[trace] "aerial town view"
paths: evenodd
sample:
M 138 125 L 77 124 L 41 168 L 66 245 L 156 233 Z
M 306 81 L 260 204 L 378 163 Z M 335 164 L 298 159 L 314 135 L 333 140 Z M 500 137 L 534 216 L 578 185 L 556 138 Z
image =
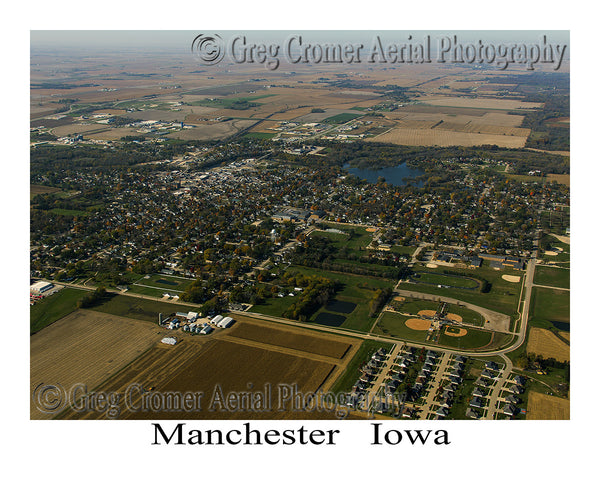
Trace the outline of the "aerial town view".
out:
M 69 48 L 48 41 L 54 32 L 31 32 L 30 60 L 30 419 L 247 420 L 566 420 L 570 418 L 570 87 L 568 31 L 504 36 L 504 63 L 489 60 L 502 49 L 471 33 L 344 32 L 224 32 L 211 36 L 181 31 L 161 48 L 126 43 L 82 48 L 71 39 Z M 207 56 L 197 50 L 216 40 L 207 53 L 222 45 L 221 56 Z

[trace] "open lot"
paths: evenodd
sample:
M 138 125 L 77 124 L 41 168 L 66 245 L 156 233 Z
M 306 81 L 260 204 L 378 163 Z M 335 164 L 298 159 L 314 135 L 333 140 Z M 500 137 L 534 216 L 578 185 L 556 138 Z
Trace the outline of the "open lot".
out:
M 30 381 L 31 395 L 39 384 L 50 385 L 60 385 L 67 391 L 77 383 L 84 383 L 90 391 L 160 340 L 164 329 L 150 323 L 88 310 L 79 309 L 32 336 L 30 342 Z M 32 403 L 31 408 L 31 419 L 48 418 L 52 415 L 42 413 Z
M 559 361 L 570 361 L 570 349 L 569 345 L 556 336 L 553 332 L 545 329 L 534 327 L 530 329 L 527 345 L 527 353 L 536 354 L 548 359 L 553 358 Z
M 570 420 L 570 401 L 559 397 L 546 395 L 536 392 L 531 391 L 529 394 L 527 406 L 528 407 L 527 420 Z

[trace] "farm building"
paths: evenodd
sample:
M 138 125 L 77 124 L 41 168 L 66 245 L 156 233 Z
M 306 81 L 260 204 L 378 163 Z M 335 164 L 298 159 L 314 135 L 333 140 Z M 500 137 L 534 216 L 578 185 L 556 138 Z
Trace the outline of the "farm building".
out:
M 210 325 L 206 324 L 199 332 L 201 334 L 205 335 L 210 333 L 214 330 L 213 329 Z
M 216 316 L 210 320 L 210 323 L 214 324 L 212 325 L 217 325 L 222 319 L 223 321 L 223 317 L 222 315 L 218 315 Z
M 162 343 L 170 345 L 174 345 L 177 343 L 177 339 L 174 337 L 164 337 L 161 341 Z
M 224 318 L 216 324 L 217 327 L 222 328 L 227 328 L 231 326 L 234 322 L 234 320 L 230 317 L 226 317 Z
M 39 294 L 41 294 L 53 288 L 54 286 L 52 283 L 43 281 L 39 281 L 30 286 L 30 293 Z

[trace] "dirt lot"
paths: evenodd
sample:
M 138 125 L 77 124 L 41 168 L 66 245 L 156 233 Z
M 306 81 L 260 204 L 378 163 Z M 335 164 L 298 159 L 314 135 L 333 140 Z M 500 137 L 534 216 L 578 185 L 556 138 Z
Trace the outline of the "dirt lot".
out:
M 527 345 L 527 353 L 533 353 L 541 355 L 545 358 L 554 358 L 559 361 L 566 361 L 570 360 L 570 347 L 559 339 L 550 331 L 540 328 L 533 328 L 530 330 L 529 339 Z
M 534 392 L 530 392 L 528 398 L 527 411 L 527 420 L 566 420 L 570 419 L 570 401 L 566 399 Z
M 77 310 L 32 336 L 30 342 L 30 387 L 32 395 L 35 387 L 41 383 L 48 385 L 59 385 L 68 390 L 76 383 L 85 383 L 90 390 L 115 373 L 161 339 L 165 330 L 149 322 L 140 321 L 89 310 Z M 31 405 L 31 419 L 49 418 L 47 414 L 41 413 L 35 406 Z

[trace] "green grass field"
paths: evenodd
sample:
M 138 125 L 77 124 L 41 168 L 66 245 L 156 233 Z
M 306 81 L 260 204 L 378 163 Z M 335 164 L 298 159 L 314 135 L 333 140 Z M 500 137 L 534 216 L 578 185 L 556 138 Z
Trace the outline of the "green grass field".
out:
M 356 307 L 350 314 L 343 314 L 346 318 L 340 328 L 362 331 L 368 331 L 375 319 L 369 317 L 369 302 L 374 295 L 376 289 L 388 287 L 393 288 L 395 281 L 380 278 L 338 273 L 306 267 L 295 267 L 289 267 L 288 272 L 294 274 L 298 272 L 308 276 L 320 276 L 335 280 L 341 283 L 342 287 L 332 300 L 336 300 L 355 303 Z M 279 316 L 292 304 L 296 301 L 296 297 L 283 296 L 267 299 L 265 303 L 253 306 L 250 311 L 275 316 Z M 312 323 L 319 314 L 328 312 L 324 305 L 311 315 L 308 321 Z
M 367 253 L 363 250 L 372 242 L 372 234 L 366 231 L 366 227 L 339 225 L 335 223 L 324 223 L 327 228 L 337 229 L 348 234 L 342 234 L 333 232 L 319 231 L 314 231 L 310 236 L 323 236 L 332 241 L 334 245 L 339 249 L 345 248 L 359 255 Z
M 393 312 L 386 311 L 381 316 L 378 323 L 372 332 L 375 333 L 395 337 L 404 340 L 425 343 L 428 331 L 424 330 L 414 330 L 408 327 L 405 322 L 411 317 Z M 445 334 L 445 327 L 440 334 L 438 344 L 451 347 L 463 349 L 477 349 L 489 345 L 492 340 L 492 332 L 472 329 L 465 326 L 467 334 L 461 337 L 450 336 Z M 503 343 L 509 338 L 497 339 Z M 457 327 L 446 327 L 452 329 L 457 329 Z
M 75 210 L 65 209 L 55 208 L 50 210 L 53 214 L 54 213 L 58 215 L 69 216 L 86 216 L 90 214 L 89 212 L 81 210 Z
M 511 269 L 506 269 L 497 271 L 488 267 L 481 267 L 474 270 L 457 268 L 453 268 L 453 271 L 476 275 L 487 280 L 492 285 L 488 293 L 481 293 L 477 290 L 468 290 L 456 288 L 439 288 L 433 285 L 405 283 L 401 283 L 399 288 L 408 290 L 453 298 L 459 300 L 510 315 L 516 314 L 520 293 L 521 283 L 511 283 L 501 278 L 505 274 L 522 276 L 523 272 Z M 422 271 L 422 268 L 416 268 L 416 271 Z
M 49 296 L 38 302 L 30 308 L 30 334 L 34 334 L 49 325 L 77 309 L 77 304 L 78 300 L 88 293 L 87 291 L 65 287 L 55 294 Z
M 327 118 L 322 121 L 323 123 L 338 124 L 342 124 L 359 117 L 363 115 L 358 114 L 346 113 L 342 113 Z
M 274 96 L 274 94 L 267 94 L 263 95 L 252 96 L 242 97 L 231 97 L 208 99 L 201 100 L 189 103 L 193 106 L 205 106 L 219 108 L 229 108 L 234 104 L 243 102 L 254 103 L 258 100 L 269 97 Z
M 389 352 L 391 348 L 391 343 L 380 342 L 373 340 L 364 340 L 357 352 L 349 363 L 343 374 L 339 377 L 333 386 L 331 390 L 333 393 L 350 392 L 353 385 L 361 375 L 359 369 L 363 363 L 368 361 L 372 354 L 382 347 L 386 349 Z
M 371 277 L 330 272 L 306 267 L 290 267 L 289 272 L 300 272 L 306 275 L 317 275 L 339 281 L 343 286 L 333 299 L 336 300 L 355 303 L 356 307 L 352 313 L 346 315 L 346 321 L 339 327 L 353 330 L 364 331 L 368 331 L 375 319 L 368 316 L 369 312 L 369 302 L 373 297 L 376 289 L 388 287 L 393 288 L 395 283 L 393 280 L 389 280 Z M 318 314 L 326 311 L 326 307 L 320 307 L 309 319 L 311 322 Z
M 570 323 L 570 292 L 548 288 L 534 287 L 532 292 L 532 296 L 530 310 L 530 325 L 545 328 L 549 328 L 553 326 L 550 322 Z
M 166 291 L 183 292 L 188 285 L 192 283 L 195 280 L 176 276 L 159 274 L 154 274 L 149 276 L 150 278 L 141 277 L 132 283 L 142 286 L 157 287 Z
M 395 245 L 390 248 L 390 251 L 400 254 L 410 256 L 413 254 L 417 247 L 413 246 L 407 246 Z
M 250 139 L 264 139 L 268 140 L 272 138 L 277 135 L 277 133 L 261 132 L 251 132 L 244 135 L 243 138 Z
M 405 321 L 411 317 L 408 317 L 397 313 L 385 311 L 381 316 L 378 323 L 373 330 L 373 333 L 389 336 L 409 341 L 415 341 L 424 343 L 427 337 L 427 330 L 414 330 L 406 326 Z
M 477 280 L 467 277 L 443 274 L 436 273 L 420 270 L 416 272 L 419 276 L 418 278 L 412 277 L 414 281 L 421 283 L 425 283 L 437 285 L 443 285 L 451 287 L 471 289 L 478 288 L 480 284 Z
M 490 344 L 493 333 L 489 331 L 476 330 L 467 328 L 467 334 L 461 337 L 450 336 L 446 334 L 446 329 L 443 329 L 439 339 L 439 344 L 442 345 L 462 349 L 475 349 L 484 347 Z
M 158 314 L 161 313 L 165 316 L 174 313 L 177 308 L 185 310 L 189 310 L 189 308 L 180 306 L 165 304 L 167 303 L 123 295 L 114 294 L 106 298 L 102 303 L 90 308 L 93 310 L 115 315 L 122 316 L 145 321 L 158 322 Z
M 540 285 L 544 285 L 562 288 L 570 288 L 570 270 L 565 268 L 537 266 L 535 272 L 534 279 L 534 283 Z

